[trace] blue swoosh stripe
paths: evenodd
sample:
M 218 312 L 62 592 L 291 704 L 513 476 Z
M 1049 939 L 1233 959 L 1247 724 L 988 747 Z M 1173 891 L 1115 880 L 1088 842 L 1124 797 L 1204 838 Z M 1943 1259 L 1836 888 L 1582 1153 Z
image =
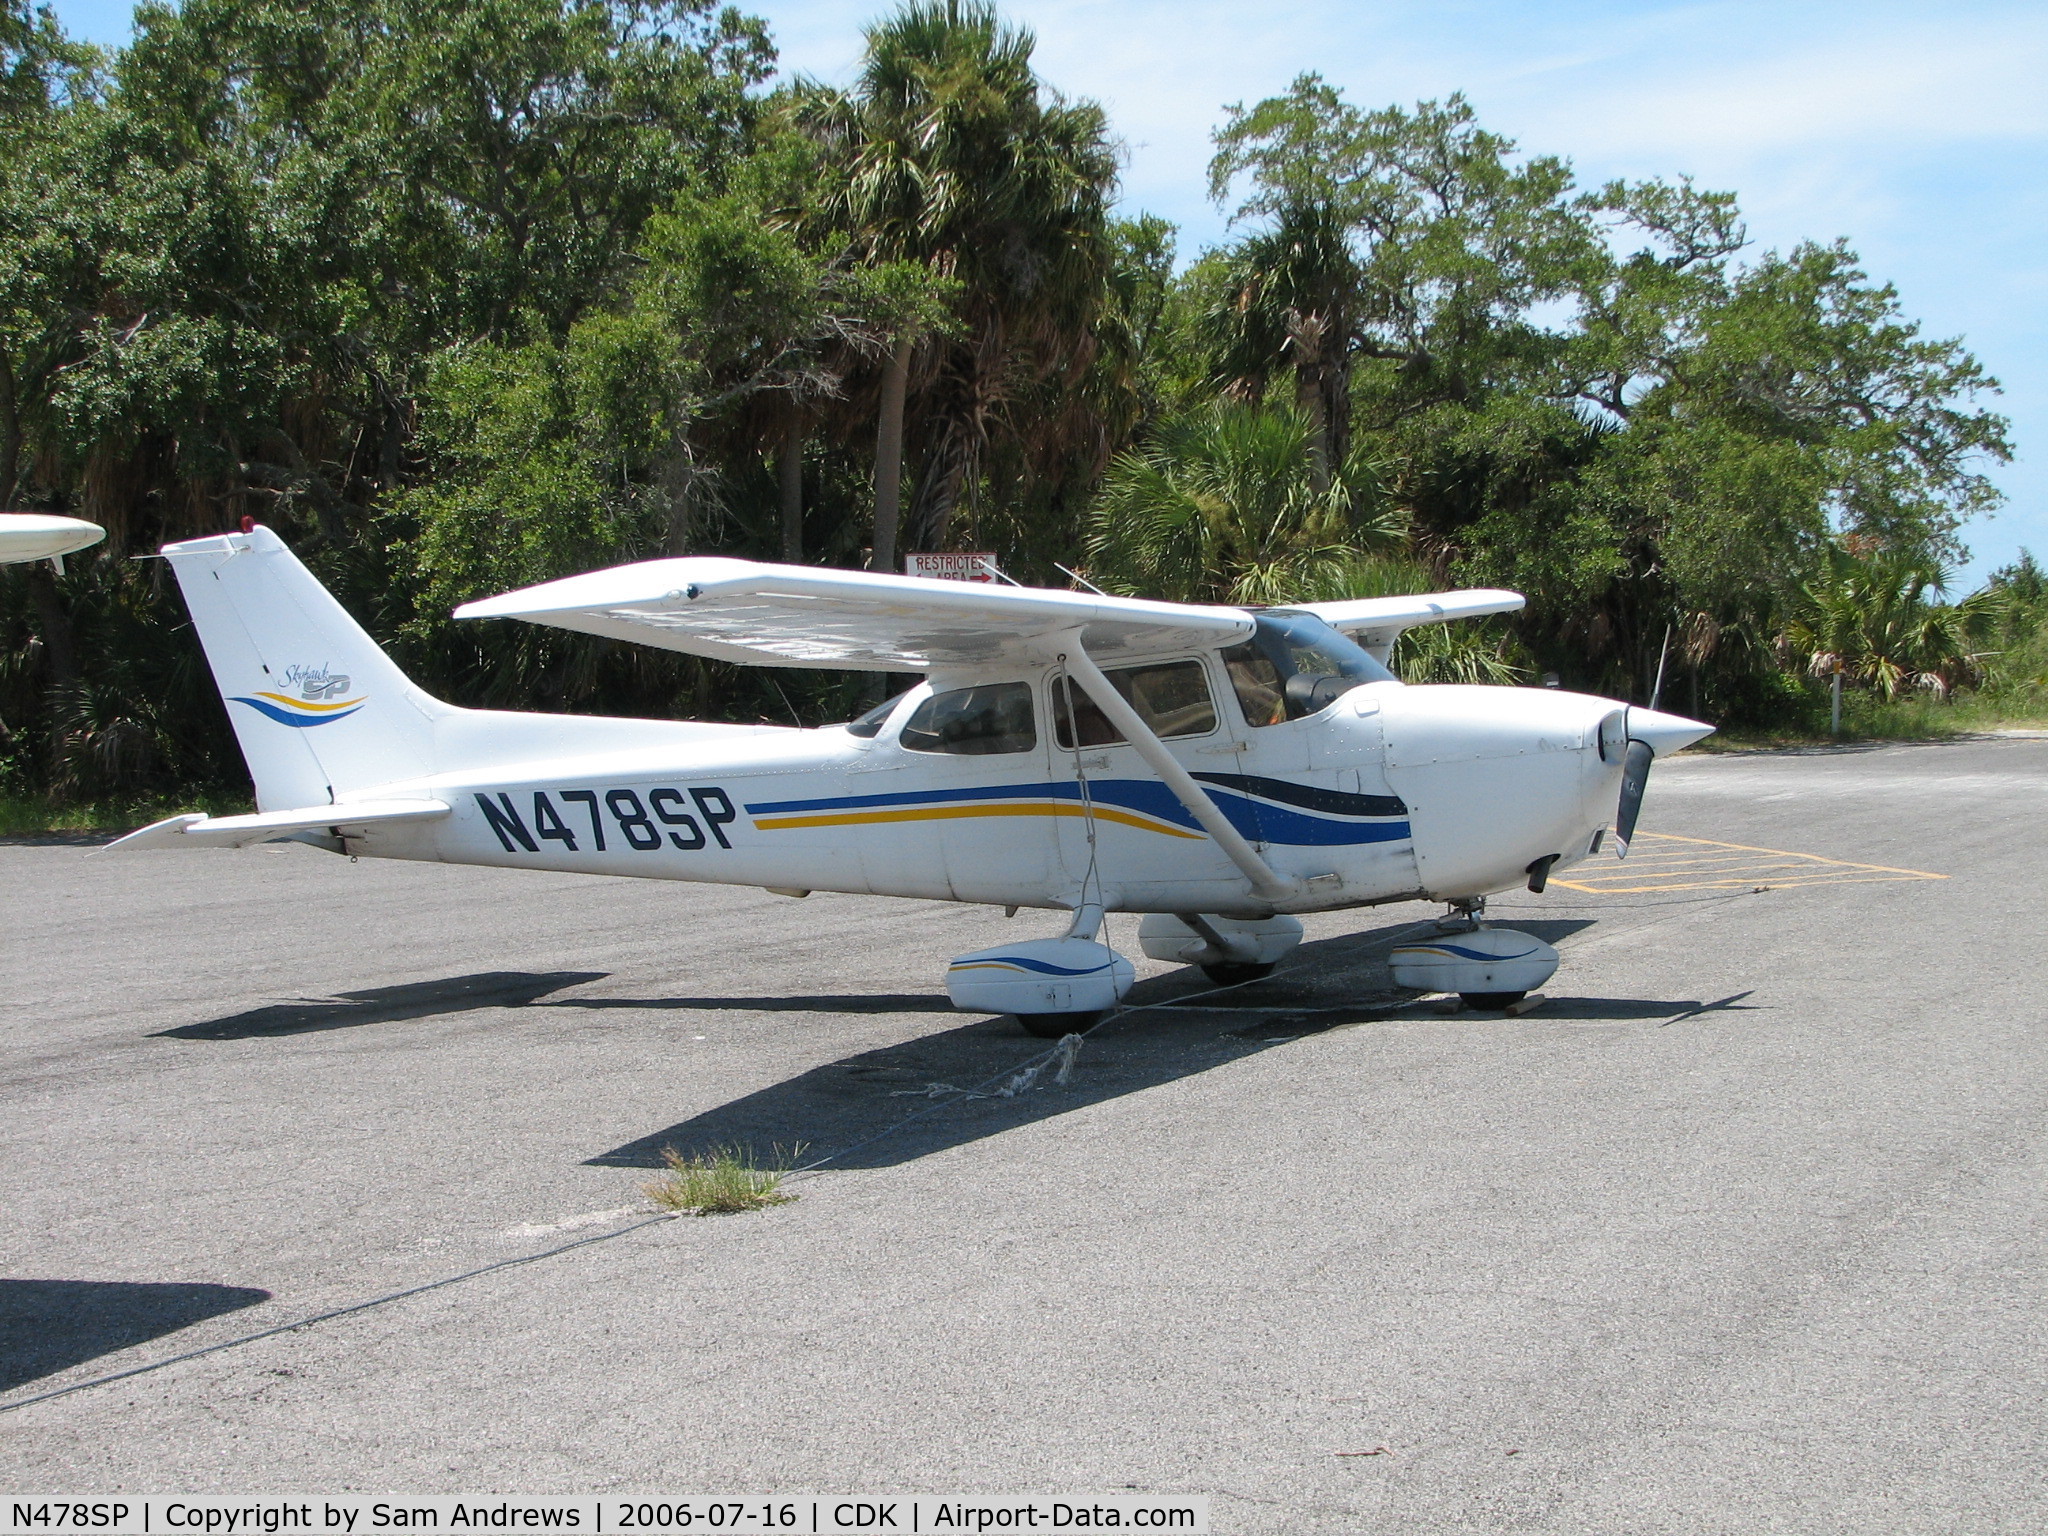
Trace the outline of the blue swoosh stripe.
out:
M 1527 957 L 1535 953 L 1533 949 L 1513 955 L 1497 955 L 1442 942 L 1436 942 L 1417 947 L 1422 950 L 1444 950 L 1463 958 L 1481 961 L 1497 961 L 1516 960 Z
M 1109 962 L 1087 968 L 1073 969 L 1021 956 L 975 956 L 969 964 L 1008 964 L 1050 975 L 1065 976 L 1082 976 L 1099 974 L 1109 968 Z
M 1293 846 L 1343 846 L 1408 840 L 1412 835 L 1409 821 L 1363 822 L 1340 822 L 1283 810 L 1266 803 L 1255 807 L 1233 798 L 1221 801 L 1220 808 L 1241 834 L 1249 838 Z
M 754 803 L 744 806 L 749 815 L 778 814 L 808 811 L 845 810 L 920 803 L 939 803 L 969 800 L 1059 797 L 1064 790 L 1070 799 L 1079 793 L 1072 784 L 1034 783 L 990 786 L 976 789 L 939 790 Z
M 1259 776 L 1199 772 L 1192 774 L 1198 781 L 1307 810 L 1345 816 L 1386 817 L 1406 815 L 1408 809 L 1398 796 L 1358 794 Z
M 239 702 L 255 709 L 275 722 L 296 728 L 309 728 L 348 718 L 362 707 L 329 714 L 303 716 L 289 712 L 267 701 L 241 696 L 231 696 L 233 702 Z
M 1299 846 L 1341 846 L 1407 840 L 1412 834 L 1406 819 L 1373 821 L 1335 820 L 1272 804 L 1255 802 L 1213 784 L 1207 790 L 1234 827 L 1247 838 Z M 750 803 L 745 808 L 752 815 L 1030 798 L 1081 799 L 1080 786 L 1071 781 L 1000 785 L 986 787 Z M 1200 825 L 1166 786 L 1153 780 L 1091 780 L 1088 793 L 1098 803 L 1140 812 L 1186 829 L 1200 831 Z

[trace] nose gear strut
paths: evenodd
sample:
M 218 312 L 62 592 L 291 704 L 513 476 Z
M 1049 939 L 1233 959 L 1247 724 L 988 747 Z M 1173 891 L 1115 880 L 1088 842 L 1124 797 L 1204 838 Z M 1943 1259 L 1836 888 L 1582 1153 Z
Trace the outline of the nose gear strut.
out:
M 1484 914 L 1487 898 L 1483 895 L 1450 900 L 1446 913 L 1435 919 L 1435 925 L 1440 933 L 1476 931 L 1484 927 Z

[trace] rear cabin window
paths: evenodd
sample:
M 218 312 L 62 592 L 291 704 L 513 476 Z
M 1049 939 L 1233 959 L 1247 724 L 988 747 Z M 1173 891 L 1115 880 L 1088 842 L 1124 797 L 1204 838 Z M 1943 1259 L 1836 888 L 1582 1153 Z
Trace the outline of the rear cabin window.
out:
M 1120 669 L 1106 673 L 1112 685 L 1156 735 L 1163 738 L 1203 735 L 1217 728 L 1217 715 L 1204 670 L 1200 662 L 1190 660 Z M 1080 746 L 1087 747 L 1120 743 L 1124 738 L 1076 682 L 1057 676 L 1052 682 L 1057 742 L 1063 750 L 1075 748 L 1074 720 L 1068 714 L 1068 699 L 1071 694 L 1073 716 L 1078 718 Z
M 996 755 L 1029 752 L 1037 743 L 1030 684 L 1022 682 L 990 684 L 934 694 L 918 706 L 902 729 L 899 742 L 907 750 L 962 755 Z

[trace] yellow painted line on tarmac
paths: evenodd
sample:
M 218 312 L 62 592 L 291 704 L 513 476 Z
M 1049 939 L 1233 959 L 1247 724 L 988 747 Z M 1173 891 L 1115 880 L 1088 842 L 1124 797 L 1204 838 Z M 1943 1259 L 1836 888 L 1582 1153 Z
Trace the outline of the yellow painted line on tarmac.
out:
M 1818 855 L 1667 834 L 1641 833 L 1632 846 L 1631 857 L 1602 874 L 1573 869 L 1574 879 L 1552 878 L 1551 885 L 1591 894 L 1626 894 L 1767 886 L 1780 887 L 1949 879 L 1943 874 L 1834 859 Z

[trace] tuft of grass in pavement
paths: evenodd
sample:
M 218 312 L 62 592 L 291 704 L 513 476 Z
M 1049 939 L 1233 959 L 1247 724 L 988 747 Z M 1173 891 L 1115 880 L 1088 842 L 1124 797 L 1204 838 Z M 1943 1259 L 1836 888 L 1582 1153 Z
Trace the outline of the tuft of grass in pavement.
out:
M 667 1171 L 642 1186 L 643 1193 L 662 1209 L 704 1216 L 742 1212 L 791 1202 L 798 1198 L 781 1188 L 801 1147 L 784 1156 L 779 1148 L 772 1166 L 759 1167 L 751 1152 L 737 1147 L 719 1147 L 706 1153 L 685 1155 L 669 1147 L 661 1152 Z

